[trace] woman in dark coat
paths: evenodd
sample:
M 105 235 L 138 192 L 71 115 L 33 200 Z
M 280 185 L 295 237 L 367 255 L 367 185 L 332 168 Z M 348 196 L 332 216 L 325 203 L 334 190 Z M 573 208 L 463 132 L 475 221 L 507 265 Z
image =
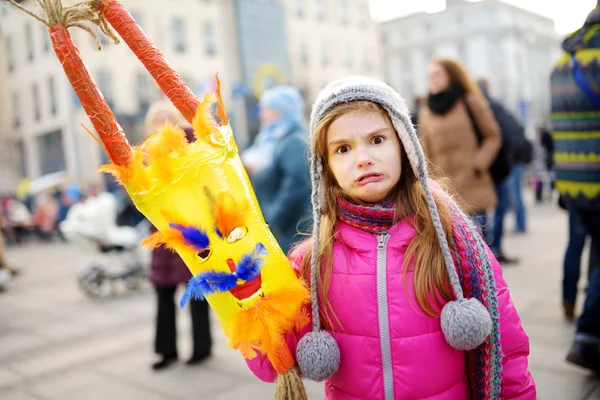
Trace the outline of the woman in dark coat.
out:
M 311 222 L 312 209 L 310 201 L 311 185 L 308 167 L 307 134 L 304 116 L 304 104 L 301 94 L 296 88 L 289 86 L 277 86 L 265 92 L 260 101 L 260 116 L 261 128 L 252 146 L 242 154 L 242 160 L 251 178 L 252 184 L 265 219 L 283 251 L 287 253 L 302 236 L 298 234 L 308 232 Z
M 176 308 L 175 295 L 177 288 L 180 284 L 186 284 L 192 276 L 184 262 L 176 253 L 158 246 L 152 251 L 152 255 L 150 279 L 156 290 L 158 306 L 156 324 L 155 351 L 160 357 L 158 361 L 152 364 L 153 370 L 162 370 L 177 360 L 178 354 L 176 343 Z M 209 320 L 209 307 L 206 301 L 193 300 L 189 301 L 192 320 L 193 350 L 191 358 L 187 361 L 188 365 L 197 364 L 210 356 L 212 343 Z M 149 135 L 153 133 L 161 126 L 168 122 L 182 126 L 186 124 L 178 112 L 168 103 L 161 103 L 154 106 L 149 110 L 146 120 L 146 128 Z M 188 140 L 194 140 L 192 128 L 185 128 Z

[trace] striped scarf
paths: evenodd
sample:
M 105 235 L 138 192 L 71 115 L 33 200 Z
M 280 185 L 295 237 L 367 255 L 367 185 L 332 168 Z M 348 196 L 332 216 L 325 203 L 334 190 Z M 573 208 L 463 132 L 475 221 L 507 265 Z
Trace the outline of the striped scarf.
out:
M 499 326 L 499 316 L 494 277 L 491 264 L 487 256 L 485 245 L 473 222 L 451 201 L 449 205 L 452 214 L 453 224 L 453 242 L 454 256 L 465 297 L 473 297 L 479 300 L 489 311 L 492 319 L 493 326 L 491 334 L 481 346 L 467 353 L 469 382 L 471 389 L 472 399 L 483 400 L 493 400 L 503 398 L 502 387 L 502 357 Z
M 484 243 L 474 224 L 456 205 L 451 199 L 446 200 L 452 214 L 453 224 L 453 241 L 454 258 L 459 274 L 465 296 L 477 298 L 489 311 L 492 318 L 493 326 L 492 333 L 484 343 L 477 348 L 467 353 L 467 369 L 472 398 L 478 400 L 494 400 L 502 398 L 502 358 L 499 327 L 499 317 L 494 278 L 491 264 L 487 256 Z M 338 197 L 339 211 L 338 215 L 339 219 L 353 226 L 371 233 L 381 233 L 390 229 L 393 225 L 395 209 L 394 208 L 395 200 L 373 205 L 359 205 Z
M 395 207 L 394 209 L 395 199 L 377 204 L 358 204 L 347 200 L 342 197 L 338 197 L 339 210 L 338 215 L 339 219 L 350 225 L 371 233 L 382 233 L 390 229 L 394 223 Z

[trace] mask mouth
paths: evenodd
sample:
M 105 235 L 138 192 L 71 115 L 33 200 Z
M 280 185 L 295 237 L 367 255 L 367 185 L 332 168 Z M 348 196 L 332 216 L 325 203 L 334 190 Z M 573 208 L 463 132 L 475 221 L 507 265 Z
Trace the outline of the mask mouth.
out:
M 236 287 L 230 290 L 230 293 L 237 299 L 241 301 L 248 298 L 252 296 L 260 290 L 262 285 L 262 281 L 261 276 L 259 276 L 252 280 L 236 286 Z
M 231 289 L 230 288 L 230 293 L 238 300 L 243 300 L 250 297 L 260 290 L 262 285 L 262 281 L 261 274 L 255 277 L 255 278 L 240 284 Z M 236 270 L 236 265 L 234 261 L 230 257 L 226 262 L 231 272 L 234 273 Z

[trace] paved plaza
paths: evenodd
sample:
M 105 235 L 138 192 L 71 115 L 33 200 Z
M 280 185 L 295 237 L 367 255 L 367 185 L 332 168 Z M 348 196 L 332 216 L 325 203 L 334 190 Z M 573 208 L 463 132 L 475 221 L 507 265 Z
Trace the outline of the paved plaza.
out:
M 93 260 L 112 262 L 103 255 L 88 253 L 72 246 L 56 242 L 52 244 L 32 243 L 9 249 L 10 261 L 22 268 L 23 274 L 15 279 L 4 293 L 0 293 L 0 400 L 179 400 L 202 399 L 221 400 L 272 399 L 273 386 L 259 381 L 247 369 L 240 355 L 228 347 L 215 321 L 213 330 L 215 338 L 214 356 L 201 366 L 188 367 L 183 362 L 159 373 L 152 372 L 148 366 L 154 359 L 152 349 L 155 300 L 151 287 L 147 286 L 138 292 L 123 292 L 107 300 L 92 300 L 83 294 L 76 284 L 76 274 Z M 530 367 L 538 386 L 539 400 L 569 400 L 600 399 L 600 383 L 583 370 L 567 365 L 563 360 L 572 338 L 573 326 L 563 320 L 560 307 L 561 262 L 567 238 L 567 215 L 552 204 L 530 207 L 530 225 L 528 236 L 507 236 L 505 247 L 508 254 L 522 259 L 520 265 L 504 268 L 505 276 L 531 342 Z M 180 354 L 183 359 L 190 353 L 189 315 L 186 309 L 179 314 Z M 322 385 L 308 383 L 309 399 L 323 399 Z M 508 229 L 512 228 L 512 215 L 507 216 Z

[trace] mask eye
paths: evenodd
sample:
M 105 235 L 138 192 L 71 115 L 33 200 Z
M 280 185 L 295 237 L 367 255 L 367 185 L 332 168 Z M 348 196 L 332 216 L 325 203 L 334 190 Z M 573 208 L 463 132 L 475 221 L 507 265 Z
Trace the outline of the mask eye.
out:
M 248 231 L 246 227 L 237 227 L 228 235 L 227 240 L 229 244 L 234 243 L 244 238 Z
M 212 253 L 212 250 L 208 248 L 205 249 L 199 252 L 195 255 L 196 261 L 198 261 L 200 263 L 206 262 Z

